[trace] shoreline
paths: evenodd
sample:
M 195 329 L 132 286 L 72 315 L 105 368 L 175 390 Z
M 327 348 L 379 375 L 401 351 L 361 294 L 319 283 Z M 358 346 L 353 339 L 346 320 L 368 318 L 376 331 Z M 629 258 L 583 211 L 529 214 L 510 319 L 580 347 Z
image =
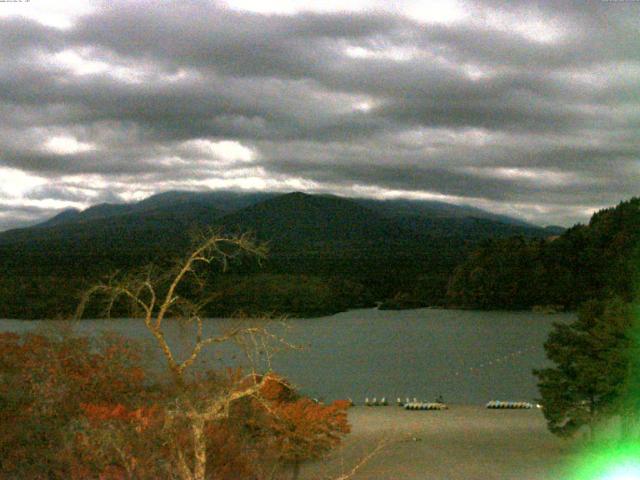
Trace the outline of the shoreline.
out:
M 303 316 L 290 316 L 286 314 L 272 316 L 276 319 L 283 318 L 286 320 L 313 320 L 325 318 L 349 312 L 362 311 L 399 312 L 425 310 L 460 311 L 464 312 L 471 311 L 475 311 L 489 313 L 493 312 L 498 313 L 532 313 L 553 316 L 567 314 L 574 314 L 576 310 L 568 309 L 564 310 L 560 309 L 548 309 L 543 306 L 535 305 L 530 308 L 516 309 L 507 309 L 491 308 L 487 309 L 454 305 L 449 306 L 443 305 L 438 305 L 404 308 L 384 308 L 381 304 L 367 307 L 357 307 L 328 312 L 323 314 L 311 314 Z M 32 322 L 45 321 L 63 322 L 68 321 L 99 320 L 131 320 L 142 319 L 142 317 L 90 317 L 78 319 L 59 317 L 52 318 L 1 318 L 0 320 Z M 206 317 L 206 319 L 228 319 L 234 317 Z M 254 318 L 262 318 L 259 315 Z
M 353 429 L 338 449 L 330 453 L 325 459 L 303 465 L 300 479 L 336 478 L 350 470 L 379 447 L 378 451 L 359 468 L 350 479 L 357 480 L 369 479 L 436 480 L 554 480 L 562 477 L 559 473 L 572 456 L 574 442 L 560 439 L 548 432 L 543 415 L 538 409 L 526 410 L 493 410 L 473 405 L 451 405 L 448 411 L 408 411 L 398 407 L 352 407 L 349 411 L 349 421 Z

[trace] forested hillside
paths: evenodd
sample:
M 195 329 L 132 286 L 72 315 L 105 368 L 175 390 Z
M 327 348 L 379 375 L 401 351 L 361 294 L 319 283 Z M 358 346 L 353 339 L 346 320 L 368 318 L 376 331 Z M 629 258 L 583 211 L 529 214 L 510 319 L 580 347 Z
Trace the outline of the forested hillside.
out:
M 38 226 L 0 233 L 0 262 L 4 275 L 0 280 L 0 317 L 36 318 L 67 315 L 72 311 L 82 291 L 101 277 L 115 271 L 137 268 L 152 262 L 165 267 L 188 249 L 192 232 L 207 228 L 219 229 L 228 234 L 253 231 L 258 241 L 268 243 L 268 257 L 259 265 L 254 261 L 239 261 L 230 266 L 231 277 L 212 276 L 211 291 L 225 291 L 225 299 L 211 308 L 210 315 L 227 315 L 237 310 L 284 313 L 303 316 L 332 313 L 354 307 L 373 306 L 378 300 L 393 308 L 444 304 L 449 275 L 466 252 L 483 239 L 519 235 L 529 238 L 542 238 L 550 233 L 545 229 L 471 208 L 427 202 L 357 200 L 325 195 L 289 194 L 245 194 L 229 192 L 167 192 L 135 204 L 121 205 L 101 204 L 82 211 L 66 212 Z
M 5 275 L 0 279 L 0 317 L 36 318 L 70 314 L 82 290 L 109 272 L 141 266 L 151 262 L 166 266 L 189 246 L 191 232 L 203 228 L 218 228 L 230 234 L 250 231 L 269 246 L 269 255 L 262 264 L 240 261 L 231 266 L 232 277 L 218 277 L 209 288 L 225 292 L 225 300 L 217 303 L 208 314 L 225 316 L 238 310 L 276 312 L 302 316 L 324 314 L 383 302 L 383 308 L 406 308 L 435 305 L 490 309 L 519 309 L 543 306 L 572 309 L 586 300 L 616 294 L 630 299 L 634 265 L 634 248 L 640 238 L 640 199 L 635 198 L 594 214 L 588 225 L 577 225 L 558 236 L 557 229 L 544 229 L 514 221 L 498 221 L 489 214 L 479 217 L 464 216 L 468 210 L 455 210 L 455 216 L 442 206 L 407 202 L 356 201 L 332 196 L 316 196 L 297 193 L 281 195 L 202 194 L 169 192 L 132 205 L 100 205 L 81 212 L 70 212 L 35 227 L 0 233 L 0 261 Z
M 593 215 L 588 225 L 577 225 L 554 239 L 528 240 L 522 237 L 488 240 L 470 254 L 466 261 L 457 267 L 450 281 L 447 296 L 449 304 L 471 308 L 485 308 L 514 309 L 527 308 L 537 305 L 554 305 L 572 309 L 586 300 L 618 295 L 627 300 L 631 300 L 634 278 L 638 264 L 638 242 L 640 238 L 640 198 L 634 198 L 615 207 L 599 211 Z
M 321 315 L 382 302 L 382 308 L 409 308 L 433 305 L 490 309 L 523 309 L 538 306 L 572 309 L 587 299 L 602 298 L 615 294 L 630 299 L 634 265 L 635 246 L 640 238 L 640 199 L 633 199 L 594 214 L 588 225 L 577 225 L 560 235 L 550 236 L 558 229 L 545 229 L 514 221 L 499 221 L 488 215 L 477 217 L 464 216 L 468 210 L 455 210 L 455 217 L 443 206 L 405 202 L 356 201 L 332 196 L 316 196 L 297 193 L 281 195 L 202 194 L 169 192 L 132 205 L 100 205 L 81 212 L 70 212 L 35 227 L 0 233 L 0 261 L 4 274 L 0 281 L 0 318 L 38 318 L 70 314 L 82 291 L 102 276 L 154 262 L 164 267 L 188 248 L 191 232 L 204 228 L 217 228 L 229 234 L 250 231 L 270 248 L 267 258 L 260 264 L 240 260 L 230 266 L 230 276 L 212 276 L 211 291 L 224 292 L 224 299 L 212 306 L 209 315 L 228 315 L 236 311 L 285 313 L 298 316 Z

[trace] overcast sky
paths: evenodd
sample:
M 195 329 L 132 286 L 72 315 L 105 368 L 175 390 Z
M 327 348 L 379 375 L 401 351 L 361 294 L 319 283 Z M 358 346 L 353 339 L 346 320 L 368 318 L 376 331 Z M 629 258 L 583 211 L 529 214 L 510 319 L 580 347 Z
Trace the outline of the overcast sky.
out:
M 640 1 L 461 1 L 269 0 L 105 2 L 31 0 L 27 3 L 0 1 L 0 230 L 46 218 L 64 208 L 85 208 L 94 203 L 132 201 L 169 189 L 232 189 L 327 192 L 350 196 L 421 198 L 468 204 L 544 224 L 570 224 L 588 219 L 590 212 L 638 194 L 640 175 Z

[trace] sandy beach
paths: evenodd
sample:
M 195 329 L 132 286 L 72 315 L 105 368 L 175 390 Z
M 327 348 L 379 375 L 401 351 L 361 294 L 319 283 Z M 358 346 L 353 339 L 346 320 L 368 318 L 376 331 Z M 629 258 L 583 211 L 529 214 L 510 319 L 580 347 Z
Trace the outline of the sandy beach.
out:
M 341 447 L 322 461 L 304 465 L 300 476 L 304 480 L 337 478 L 347 472 L 382 442 L 381 449 L 350 477 L 354 479 L 450 480 L 558 480 L 561 476 L 559 470 L 571 454 L 571 444 L 555 437 L 547 431 L 542 413 L 538 410 L 489 410 L 479 406 L 453 406 L 447 411 L 409 411 L 394 406 L 382 407 L 353 407 L 349 413 L 352 432 Z

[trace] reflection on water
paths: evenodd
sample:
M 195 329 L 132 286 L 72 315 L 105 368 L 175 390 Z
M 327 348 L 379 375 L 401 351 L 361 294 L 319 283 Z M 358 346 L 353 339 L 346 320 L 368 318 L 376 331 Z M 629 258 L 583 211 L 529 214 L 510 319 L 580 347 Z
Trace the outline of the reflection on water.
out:
M 349 397 L 360 403 L 366 397 L 407 397 L 432 400 L 440 394 L 449 403 L 480 404 L 492 399 L 531 400 L 537 397 L 536 381 L 530 370 L 547 365 L 543 345 L 553 321 L 565 322 L 573 319 L 573 314 L 547 315 L 529 312 L 487 312 L 427 309 L 398 311 L 367 310 L 356 310 L 322 318 L 289 320 L 286 331 L 277 325 L 272 328 L 292 342 L 307 347 L 304 351 L 288 351 L 279 353 L 273 360 L 274 369 L 288 378 L 309 395 L 329 400 Z M 76 326 L 76 333 L 96 335 L 106 331 L 114 331 L 135 339 L 151 341 L 142 320 L 119 319 L 115 320 L 85 320 Z M 242 361 L 242 353 L 231 346 L 206 349 L 199 367 L 235 365 Z M 187 352 L 192 338 L 188 329 L 167 322 L 167 338 L 182 356 Z M 54 322 L 36 322 L 0 320 L 0 330 L 22 332 L 51 326 Z M 229 324 L 229 320 L 211 319 L 206 322 L 206 332 L 214 333 Z M 150 350 L 155 353 L 150 362 L 156 365 L 163 365 L 157 351 L 151 343 Z

